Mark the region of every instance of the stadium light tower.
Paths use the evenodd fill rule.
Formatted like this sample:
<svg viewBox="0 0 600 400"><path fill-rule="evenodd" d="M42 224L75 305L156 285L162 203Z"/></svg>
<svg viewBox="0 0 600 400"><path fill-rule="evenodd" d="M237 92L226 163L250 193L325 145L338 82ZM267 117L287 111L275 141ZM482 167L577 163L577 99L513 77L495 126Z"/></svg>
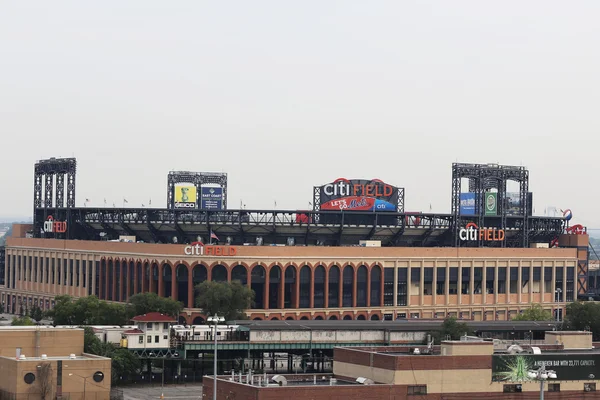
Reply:
<svg viewBox="0 0 600 400"><path fill-rule="evenodd" d="M528 375L530 379L536 380L540 382L540 400L544 400L544 382L548 379L556 379L557 375L555 371L551 370L546 370L545 365L542 365L538 370L532 370L528 371Z"/></svg>
<svg viewBox="0 0 600 400"><path fill-rule="evenodd" d="M214 368L213 375L214 379L213 384L213 400L217 400L217 327L220 322L224 322L226 320L222 317L220 317L216 314L207 318L207 322L214 325Z"/></svg>

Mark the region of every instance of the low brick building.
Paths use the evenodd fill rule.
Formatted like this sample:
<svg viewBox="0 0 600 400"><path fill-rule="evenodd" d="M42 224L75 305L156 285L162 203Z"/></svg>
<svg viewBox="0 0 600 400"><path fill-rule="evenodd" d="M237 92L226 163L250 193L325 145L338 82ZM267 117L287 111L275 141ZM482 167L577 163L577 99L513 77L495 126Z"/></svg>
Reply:
<svg viewBox="0 0 600 400"><path fill-rule="evenodd" d="M275 377L262 375L218 377L218 399L255 400L271 400L287 398L321 400L358 399L398 400L411 399L430 400L539 399L541 383L528 374L543 367L556 373L556 379L547 379L544 385L545 399L600 399L600 391L596 391L600 372L600 352L593 349L590 332L549 332L543 345L526 350L517 346L504 353L494 353L494 344L488 341L445 341L439 348L421 349L407 353L405 348L387 347L336 348L334 355L334 375L291 375ZM212 377L204 377L205 393L212 394L213 382Z"/></svg>
<svg viewBox="0 0 600 400"><path fill-rule="evenodd" d="M0 395L0 399L21 400L59 399L66 398L73 400L85 399L106 400L110 399L111 377L111 359L84 353L84 329L64 329L49 327L0 327Z"/></svg>

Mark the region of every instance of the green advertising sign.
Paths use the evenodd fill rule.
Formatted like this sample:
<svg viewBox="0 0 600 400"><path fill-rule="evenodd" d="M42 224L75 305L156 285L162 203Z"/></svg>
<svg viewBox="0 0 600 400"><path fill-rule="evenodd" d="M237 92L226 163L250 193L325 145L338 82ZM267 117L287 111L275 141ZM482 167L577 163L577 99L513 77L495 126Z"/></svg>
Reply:
<svg viewBox="0 0 600 400"><path fill-rule="evenodd" d="M557 376L557 381L572 381L597 379L600 375L600 354L574 354L570 355L566 354L545 354L537 355L525 354L527 355L496 355L492 356L492 381L497 382L525 382L534 380L528 376L528 371L539 369L543 364L546 369L555 371Z"/></svg>
<svg viewBox="0 0 600 400"><path fill-rule="evenodd" d="M484 201L484 205L485 215L497 215L497 193L495 192L489 192L485 193Z"/></svg>

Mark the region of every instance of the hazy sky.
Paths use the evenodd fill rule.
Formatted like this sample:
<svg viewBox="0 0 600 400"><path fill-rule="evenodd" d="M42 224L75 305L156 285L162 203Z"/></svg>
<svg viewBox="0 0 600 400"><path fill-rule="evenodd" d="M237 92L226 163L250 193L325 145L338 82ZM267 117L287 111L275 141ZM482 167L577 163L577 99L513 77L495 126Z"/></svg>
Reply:
<svg viewBox="0 0 600 400"><path fill-rule="evenodd" d="M312 186L339 178L377 178L406 188L406 210L450 212L451 162L491 162L528 166L537 215L549 206L572 209L575 221L600 229L598 170L600 106L600 1L525 1L499 2L479 1L245 1L213 2L187 1L106 1L98 2L68 1L44 2L0 1L0 185L0 215L31 216L33 164L40 158L75 156L78 160L77 199L80 206L86 197L100 207L104 198L121 206L123 196L135 207L151 198L153 207L166 205L166 176L169 170L222 171L229 173L229 208L238 208L241 198L248 208L271 208L276 199L278 209L306 208L312 196Z"/></svg>

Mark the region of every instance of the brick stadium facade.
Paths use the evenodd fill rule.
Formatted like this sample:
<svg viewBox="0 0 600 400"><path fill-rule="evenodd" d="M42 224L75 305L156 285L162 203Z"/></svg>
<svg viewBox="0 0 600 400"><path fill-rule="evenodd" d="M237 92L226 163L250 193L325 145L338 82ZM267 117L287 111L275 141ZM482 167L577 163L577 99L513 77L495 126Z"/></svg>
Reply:
<svg viewBox="0 0 600 400"><path fill-rule="evenodd" d="M239 280L256 292L255 305L248 313L251 319L360 319L443 318L448 315L475 320L507 320L532 303L540 303L548 310L563 309L565 302L574 301L578 253L576 248L422 248L390 247L385 248L300 246L204 246L200 252L185 245L24 238L28 226L16 227L14 237L8 239L6 251L5 287L0 288L5 311L18 313L21 307L37 304L45 309L52 306L55 295L68 294L75 296L96 295L101 299L112 301L126 301L129 296L143 292L152 292L177 299L187 307L179 320L188 323L201 323L205 317L194 305L194 286L206 280L224 281Z"/></svg>

